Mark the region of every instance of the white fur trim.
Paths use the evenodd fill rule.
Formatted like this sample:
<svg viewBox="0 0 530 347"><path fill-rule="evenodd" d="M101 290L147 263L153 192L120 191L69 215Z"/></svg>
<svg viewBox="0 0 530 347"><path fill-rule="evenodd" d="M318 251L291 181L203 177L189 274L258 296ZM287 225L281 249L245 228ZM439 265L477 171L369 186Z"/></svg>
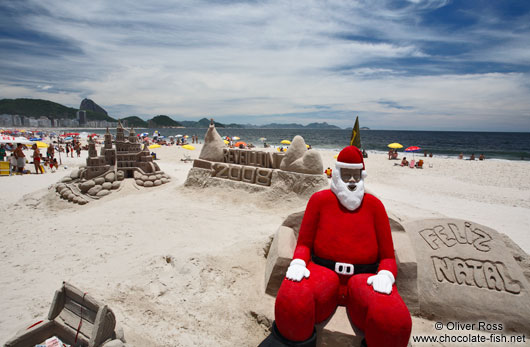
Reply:
<svg viewBox="0 0 530 347"><path fill-rule="evenodd" d="M364 180L367 176L367 174L366 170L363 170L361 174L361 175Z"/></svg>
<svg viewBox="0 0 530 347"><path fill-rule="evenodd" d="M352 163L338 162L337 160L336 164L336 168L340 168L357 169L361 169L363 168L363 164L361 163Z"/></svg>

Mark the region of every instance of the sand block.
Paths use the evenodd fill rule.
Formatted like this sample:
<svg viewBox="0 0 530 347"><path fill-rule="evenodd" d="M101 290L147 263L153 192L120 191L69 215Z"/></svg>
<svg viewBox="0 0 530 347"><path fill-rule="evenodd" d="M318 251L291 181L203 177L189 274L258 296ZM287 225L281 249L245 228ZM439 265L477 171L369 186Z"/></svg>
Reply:
<svg viewBox="0 0 530 347"><path fill-rule="evenodd" d="M211 168L212 170L212 164L214 164L210 161L199 159L195 159L193 162L193 167L201 168L210 170Z"/></svg>
<svg viewBox="0 0 530 347"><path fill-rule="evenodd" d="M62 178L61 182L63 183L67 183L72 182L72 178L68 176L66 176Z"/></svg>
<svg viewBox="0 0 530 347"><path fill-rule="evenodd" d="M94 181L95 180L89 180L85 182L84 182L79 185L79 190L80 188L81 192L85 193L90 189L96 185Z"/></svg>
<svg viewBox="0 0 530 347"><path fill-rule="evenodd" d="M308 174L278 170L274 170L272 174L271 183L271 187L285 192L286 193L293 192L300 196L309 198L314 193L328 186L329 184L328 179L323 175Z"/></svg>
<svg viewBox="0 0 530 347"><path fill-rule="evenodd" d="M285 226L280 226L276 233L268 253L265 274L265 292L270 295L276 295L285 276L286 271L291 261L296 245L296 238L293 229Z"/></svg>
<svg viewBox="0 0 530 347"><path fill-rule="evenodd" d="M102 186L100 185L95 185L95 186L89 189L87 193L90 195L94 196L98 194L102 189Z"/></svg>
<svg viewBox="0 0 530 347"><path fill-rule="evenodd" d="M284 221L281 226L285 226L293 229L295 236L296 239L298 239L299 230L301 225L302 220L305 213L305 211L301 211L299 212L293 213L288 216Z"/></svg>
<svg viewBox="0 0 530 347"><path fill-rule="evenodd" d="M395 255L398 271L396 279L396 284L398 291L408 308L411 314L419 314L418 284L417 283L418 278L417 269L417 262L413 247L408 234L403 231L392 231L392 237L395 251Z"/></svg>
<svg viewBox="0 0 530 347"><path fill-rule="evenodd" d="M105 178L103 177L98 177L94 179L95 184L100 185L104 183L105 182Z"/></svg>
<svg viewBox="0 0 530 347"><path fill-rule="evenodd" d="M530 333L530 284L524 273L529 268L522 263L520 257L514 257L512 250L504 241L505 236L490 228L467 220L451 219L428 219L404 224L404 228L409 236L416 255L418 267L418 292L420 313L424 316L448 321L453 320L478 324L478 322L502 323L504 331L514 331Z"/></svg>
<svg viewBox="0 0 530 347"><path fill-rule="evenodd" d="M117 189L120 187L121 183L118 181L114 181L111 185L111 189Z"/></svg>
<svg viewBox="0 0 530 347"><path fill-rule="evenodd" d="M103 189L96 194L98 197L102 197L107 195L111 193L109 192L111 191Z"/></svg>
<svg viewBox="0 0 530 347"><path fill-rule="evenodd" d="M140 179L136 179L135 182L137 185L142 186L144 185L144 181Z"/></svg>
<svg viewBox="0 0 530 347"><path fill-rule="evenodd" d="M102 188L108 190L112 189L112 183L110 182L106 182L102 184Z"/></svg>
<svg viewBox="0 0 530 347"><path fill-rule="evenodd" d="M109 173L105 175L105 178L104 176L106 182L114 182L116 178L116 176L114 172L109 172Z"/></svg>
<svg viewBox="0 0 530 347"><path fill-rule="evenodd" d="M144 187L153 187L154 185L153 181L145 181L144 183Z"/></svg>
<svg viewBox="0 0 530 347"><path fill-rule="evenodd" d="M160 186L162 183L163 182L159 179L158 179L153 182L154 186Z"/></svg>
<svg viewBox="0 0 530 347"><path fill-rule="evenodd" d="M73 170L70 174L70 178L75 179L79 178L79 171L80 170L77 169Z"/></svg>
<svg viewBox="0 0 530 347"><path fill-rule="evenodd" d="M117 173L117 177L116 177L119 181L123 180L125 176L124 171L120 170L118 170Z"/></svg>
<svg viewBox="0 0 530 347"><path fill-rule="evenodd" d="M280 165L280 170L311 174L323 174L323 164L319 153L315 151L308 151L304 140L300 135L295 136Z"/></svg>

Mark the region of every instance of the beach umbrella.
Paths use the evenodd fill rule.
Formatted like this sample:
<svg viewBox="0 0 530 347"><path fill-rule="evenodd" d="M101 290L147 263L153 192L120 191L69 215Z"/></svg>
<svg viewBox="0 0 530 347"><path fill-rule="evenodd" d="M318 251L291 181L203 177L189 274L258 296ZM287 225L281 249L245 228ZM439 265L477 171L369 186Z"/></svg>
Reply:
<svg viewBox="0 0 530 347"><path fill-rule="evenodd" d="M190 145L183 145L182 148L189 150L194 150L195 148L194 146Z"/></svg>
<svg viewBox="0 0 530 347"><path fill-rule="evenodd" d="M28 139L31 141L40 141L43 139L41 138L34 137L32 138Z"/></svg>
<svg viewBox="0 0 530 347"><path fill-rule="evenodd" d="M32 144L32 142L26 138L25 137L17 136L19 137L7 136L0 136L0 143L10 143L17 144L15 143L28 144Z"/></svg>
<svg viewBox="0 0 530 347"><path fill-rule="evenodd" d="M36 141L35 144L36 144L38 148L48 148L49 145L44 142L40 141Z"/></svg>
<svg viewBox="0 0 530 347"><path fill-rule="evenodd" d="M226 144L229 144L229 141L228 140L224 140L222 141Z"/></svg>
<svg viewBox="0 0 530 347"><path fill-rule="evenodd" d="M242 144L245 148L247 145L246 143L242 141L239 141L235 143L234 146L235 147L240 147Z"/></svg>
<svg viewBox="0 0 530 347"><path fill-rule="evenodd" d="M267 140L267 139L263 137L262 136L259 140L263 142Z"/></svg>
<svg viewBox="0 0 530 347"><path fill-rule="evenodd" d="M282 144L286 144L290 145L291 143L291 141L287 140L282 140L281 142Z"/></svg>
<svg viewBox="0 0 530 347"><path fill-rule="evenodd" d="M70 136L69 137L65 137L64 140L66 141L70 141L74 139Z"/></svg>
<svg viewBox="0 0 530 347"><path fill-rule="evenodd" d="M241 137L235 136L231 138L233 139L232 140L236 141L241 139L239 138Z"/></svg>
<svg viewBox="0 0 530 347"><path fill-rule="evenodd" d="M160 148L162 146L158 144L153 144L147 147L150 149Z"/></svg>
<svg viewBox="0 0 530 347"><path fill-rule="evenodd" d="M338 158L338 154L336 154L335 156L334 154L334 159L337 159Z"/></svg>
<svg viewBox="0 0 530 347"><path fill-rule="evenodd" d="M387 146L388 147L394 149L398 149L403 148L403 145L402 145L398 143L392 143Z"/></svg>
<svg viewBox="0 0 530 347"><path fill-rule="evenodd" d="M421 149L420 147L416 146L410 146L412 147L407 147L405 150L405 152L413 152L413 159L414 157L414 153L420 151Z"/></svg>

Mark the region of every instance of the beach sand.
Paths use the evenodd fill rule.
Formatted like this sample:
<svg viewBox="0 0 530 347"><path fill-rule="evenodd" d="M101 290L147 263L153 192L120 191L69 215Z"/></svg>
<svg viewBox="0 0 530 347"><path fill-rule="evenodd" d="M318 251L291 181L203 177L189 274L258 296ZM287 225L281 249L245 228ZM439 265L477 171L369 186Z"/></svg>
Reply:
<svg viewBox="0 0 530 347"><path fill-rule="evenodd" d="M81 206L60 200L51 186L73 169L85 163L86 151L78 158L62 159L68 168L43 175L0 177L2 224L0 251L0 291L2 295L0 302L0 343L6 342L24 324L46 316L54 293L64 281L68 281L111 307L131 346L256 346L268 333L260 313L272 317L274 298L264 294L264 248L283 220L291 213L303 210L307 201L291 197L277 201L262 201L258 195L234 190L185 188L183 184L192 163L181 161L185 154L197 159L201 145L191 152L174 146L156 149L160 168L172 177L171 182L155 188L137 190L131 183L101 200ZM485 225L509 236L526 252L530 254L530 180L528 176L530 163L498 160L475 161L441 158L425 158L424 170L396 166L383 154L370 152L366 164L368 174L366 188L379 197L389 212L402 221L439 217L461 218ZM424 332L436 334L430 322L414 318L413 334ZM334 167L334 151L320 151L325 167Z"/></svg>

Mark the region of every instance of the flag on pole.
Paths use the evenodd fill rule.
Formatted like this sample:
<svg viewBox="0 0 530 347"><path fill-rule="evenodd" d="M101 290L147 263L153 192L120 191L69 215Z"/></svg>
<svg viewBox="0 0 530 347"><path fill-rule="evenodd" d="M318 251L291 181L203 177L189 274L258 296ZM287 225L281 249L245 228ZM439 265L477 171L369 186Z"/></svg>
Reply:
<svg viewBox="0 0 530 347"><path fill-rule="evenodd" d="M359 126L359 121L357 116L356 119L355 124L352 130L352 137L351 135L350 145L354 146L360 149L361 149L361 142Z"/></svg>

